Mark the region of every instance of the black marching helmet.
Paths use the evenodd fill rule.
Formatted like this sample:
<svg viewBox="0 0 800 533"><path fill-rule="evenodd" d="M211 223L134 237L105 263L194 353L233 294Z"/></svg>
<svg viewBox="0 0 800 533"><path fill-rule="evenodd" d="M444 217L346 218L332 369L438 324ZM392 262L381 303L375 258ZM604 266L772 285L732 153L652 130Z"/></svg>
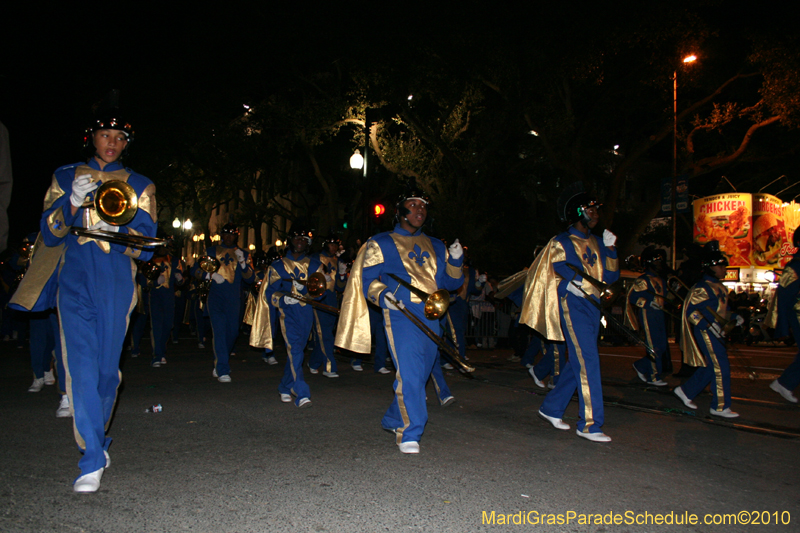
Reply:
<svg viewBox="0 0 800 533"><path fill-rule="evenodd" d="M403 193L399 195L395 205L395 219L398 224L410 211L402 205L408 200L413 199L418 199L423 201L429 210L431 207L431 203L429 195L419 187L416 184L416 180L412 179L407 184L406 189Z"/></svg>
<svg viewBox="0 0 800 533"><path fill-rule="evenodd" d="M298 237L303 237L307 240L309 247L312 243L313 233L308 228L301 224L295 224L289 232L288 231L287 245L292 252L294 252L293 238Z"/></svg>
<svg viewBox="0 0 800 533"><path fill-rule="evenodd" d="M703 252L701 258L701 266L707 273L711 273L709 268L719 265L728 266L728 262L727 258L720 250L718 241L714 240L708 242L703 248Z"/></svg>
<svg viewBox="0 0 800 533"><path fill-rule="evenodd" d="M578 181L571 184L564 189L559 197L557 204L558 215L561 221L573 224L579 221L587 225L591 219L586 213L587 208L599 208L603 205L598 203L595 197L585 192L582 182Z"/></svg>
<svg viewBox="0 0 800 533"><path fill-rule="evenodd" d="M335 234L334 233L330 233L323 241L322 246L324 247L328 245L329 244L335 244L340 247L342 243L340 238Z"/></svg>
<svg viewBox="0 0 800 533"><path fill-rule="evenodd" d="M267 253L263 251L258 251L252 254L251 258L252 260L254 270L263 270L269 266L269 262L267 260Z"/></svg>
<svg viewBox="0 0 800 533"><path fill-rule="evenodd" d="M134 139L134 133L133 126L124 117L121 113L119 107L119 91L115 89L109 92L104 99L99 109L95 114L95 118L86 129L84 133L84 149L92 155L94 155L94 146L93 141L94 133L99 130L106 129L122 131L125 135L129 145L122 152L121 157L127 155L128 148Z"/></svg>
<svg viewBox="0 0 800 533"><path fill-rule="evenodd" d="M666 262L666 253L663 249L659 249L652 245L645 248L642 252L640 258L641 264L646 268L650 267L654 267L654 263L661 261L662 263Z"/></svg>
<svg viewBox="0 0 800 533"><path fill-rule="evenodd" d="M228 234L234 235L238 237L240 233L238 226L232 223L226 223L222 228L220 233L223 235Z"/></svg>

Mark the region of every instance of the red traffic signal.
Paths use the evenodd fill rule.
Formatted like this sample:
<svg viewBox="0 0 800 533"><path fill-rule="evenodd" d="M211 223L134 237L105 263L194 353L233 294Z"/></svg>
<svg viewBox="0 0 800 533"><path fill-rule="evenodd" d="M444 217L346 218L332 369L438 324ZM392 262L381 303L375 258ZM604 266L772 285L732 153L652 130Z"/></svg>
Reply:
<svg viewBox="0 0 800 533"><path fill-rule="evenodd" d="M381 204L375 204L374 207L373 211L375 216L377 217L383 215L385 212L385 206Z"/></svg>

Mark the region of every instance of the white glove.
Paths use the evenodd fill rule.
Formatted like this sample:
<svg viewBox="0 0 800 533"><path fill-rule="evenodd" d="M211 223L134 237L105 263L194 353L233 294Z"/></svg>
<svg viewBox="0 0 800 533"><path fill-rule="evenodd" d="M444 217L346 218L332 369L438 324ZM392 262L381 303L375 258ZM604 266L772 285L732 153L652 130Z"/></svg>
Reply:
<svg viewBox="0 0 800 533"><path fill-rule="evenodd" d="M613 233L606 229L603 233L603 242L604 246L609 248L615 246L617 238Z"/></svg>
<svg viewBox="0 0 800 533"><path fill-rule="evenodd" d="M736 324L737 326L741 326L743 325L745 321L743 317L739 315L734 315L736 316L735 321L736 319Z"/></svg>
<svg viewBox="0 0 800 533"><path fill-rule="evenodd" d="M235 254L237 258L239 265L243 268L244 268L243 264L245 261L244 253L243 250L237 248L235 251Z"/></svg>
<svg viewBox="0 0 800 533"><path fill-rule="evenodd" d="M478 282L479 284L483 284L487 282L488 276L485 274L480 274L478 278Z"/></svg>
<svg viewBox="0 0 800 533"><path fill-rule="evenodd" d="M101 230L111 232L119 232L119 227L107 223L102 220L92 225L87 229L94 230Z"/></svg>
<svg viewBox="0 0 800 533"><path fill-rule="evenodd" d="M335 257L339 258L339 257L345 253L345 250L343 246L340 246L339 250L335 253Z"/></svg>
<svg viewBox="0 0 800 533"><path fill-rule="evenodd" d="M398 311L402 308L404 308L404 304L401 300L397 300L392 294L388 293L384 295L384 301L387 309L391 310Z"/></svg>
<svg viewBox="0 0 800 533"><path fill-rule="evenodd" d="M97 189L100 183L91 181L91 174L84 174L75 177L72 183L72 190L70 198L70 203L75 207L81 207L87 194Z"/></svg>
<svg viewBox="0 0 800 533"><path fill-rule="evenodd" d="M303 289L304 286L297 281L295 280L294 279L292 283L295 292L300 293Z"/></svg>
<svg viewBox="0 0 800 533"><path fill-rule="evenodd" d="M212 274L207 272L203 274L202 277L204 280L208 280L212 279Z"/></svg>
<svg viewBox="0 0 800 533"><path fill-rule="evenodd" d="M294 305L300 303L300 301L290 296L284 296L284 302L288 305Z"/></svg>
<svg viewBox="0 0 800 533"><path fill-rule="evenodd" d="M218 284L224 283L225 282L225 278L220 274L216 272L211 275L211 279Z"/></svg>
<svg viewBox="0 0 800 533"><path fill-rule="evenodd" d="M162 274L158 277L157 281L157 285L159 286L163 284L166 280L166 278L164 274Z"/></svg>
<svg viewBox="0 0 800 533"><path fill-rule="evenodd" d="M183 282L183 277L181 273L180 272L176 272L174 276L175 276L176 281L179 283Z"/></svg>
<svg viewBox="0 0 800 533"><path fill-rule="evenodd" d="M708 328L711 333L719 339L722 339L722 335L723 336L721 327L716 323L714 323Z"/></svg>
<svg viewBox="0 0 800 533"><path fill-rule="evenodd" d="M567 286L567 291L580 298L584 298L584 296L585 296L580 288L574 283L573 282L569 282Z"/></svg>
<svg viewBox="0 0 800 533"><path fill-rule="evenodd" d="M343 261L339 261L338 266L338 274L341 276L345 276L347 272L347 264Z"/></svg>
<svg viewBox="0 0 800 533"><path fill-rule="evenodd" d="M656 310L661 310L664 308L654 300L650 302L650 307Z"/></svg>
<svg viewBox="0 0 800 533"><path fill-rule="evenodd" d="M326 273L324 276L326 280L326 282L331 283L333 280L332 276Z"/></svg>
<svg viewBox="0 0 800 533"><path fill-rule="evenodd" d="M450 245L449 250L450 256L454 259L459 260L463 255L463 249L458 239L455 239L453 243Z"/></svg>

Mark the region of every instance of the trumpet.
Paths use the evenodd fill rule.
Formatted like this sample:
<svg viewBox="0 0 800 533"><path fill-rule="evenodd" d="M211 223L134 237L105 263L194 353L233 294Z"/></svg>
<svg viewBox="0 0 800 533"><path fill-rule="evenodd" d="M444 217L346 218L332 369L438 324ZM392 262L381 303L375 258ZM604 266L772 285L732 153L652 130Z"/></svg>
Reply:
<svg viewBox="0 0 800 533"><path fill-rule="evenodd" d="M109 180L98 187L94 194L94 199L83 205L84 209L94 207L100 219L110 225L119 226L129 223L135 216L138 210L138 197L132 186L120 180ZM124 234L102 230L94 230L73 227L70 231L73 235L81 236L127 246L131 248L147 248L165 245L168 240L138 235Z"/></svg>
<svg viewBox="0 0 800 533"><path fill-rule="evenodd" d="M201 270L207 273L211 274L216 273L219 269L221 265L220 261L215 258L210 256L206 256L200 260L198 265Z"/></svg>

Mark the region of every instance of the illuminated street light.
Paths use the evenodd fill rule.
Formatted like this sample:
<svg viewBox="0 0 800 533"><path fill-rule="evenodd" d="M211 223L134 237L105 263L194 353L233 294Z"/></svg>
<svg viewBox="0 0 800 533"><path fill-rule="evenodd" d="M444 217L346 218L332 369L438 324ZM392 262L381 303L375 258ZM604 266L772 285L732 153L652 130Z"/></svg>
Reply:
<svg viewBox="0 0 800 533"><path fill-rule="evenodd" d="M179 219L177 217L173 220L172 224L173 228L177 229L181 227L181 223Z"/></svg>
<svg viewBox="0 0 800 533"><path fill-rule="evenodd" d="M672 230L671 257L671 266L673 270L676 268L677 246L677 171L677 68L673 76L673 162L672 175L671 198ZM693 54L686 57L681 61L685 64L689 64L697 60L696 56Z"/></svg>
<svg viewBox="0 0 800 533"><path fill-rule="evenodd" d="M187 231L192 229L193 225L190 219L187 219L183 224L183 229Z"/></svg>
<svg viewBox="0 0 800 533"><path fill-rule="evenodd" d="M350 167L355 170L363 168L364 159L359 150L356 150L354 154L350 157Z"/></svg>

